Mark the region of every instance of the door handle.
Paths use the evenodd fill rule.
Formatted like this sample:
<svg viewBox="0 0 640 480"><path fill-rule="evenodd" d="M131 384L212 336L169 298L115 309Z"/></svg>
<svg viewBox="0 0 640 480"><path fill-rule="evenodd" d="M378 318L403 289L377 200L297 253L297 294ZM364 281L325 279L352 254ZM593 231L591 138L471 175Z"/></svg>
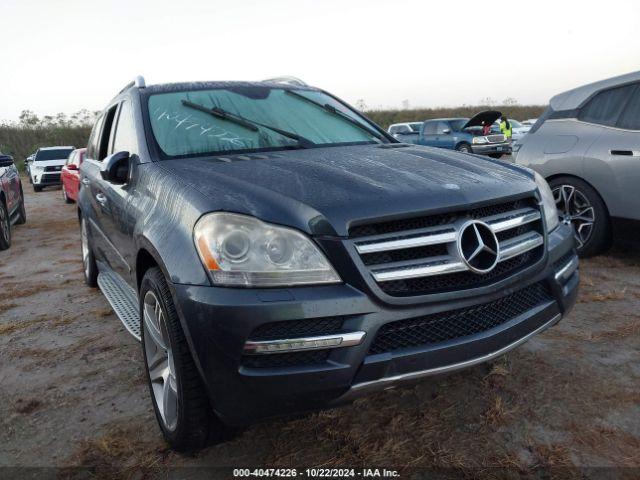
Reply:
<svg viewBox="0 0 640 480"><path fill-rule="evenodd" d="M98 202L99 203L103 206L106 205L107 201L107 200L106 196L102 193L97 193L95 197Z"/></svg>
<svg viewBox="0 0 640 480"><path fill-rule="evenodd" d="M627 156L640 157L640 150L635 150L637 151L631 150L612 150L614 149L610 150L610 154L613 156Z"/></svg>
<svg viewBox="0 0 640 480"><path fill-rule="evenodd" d="M86 186L90 185L91 182L90 181L87 177L84 177L82 180L82 184Z"/></svg>

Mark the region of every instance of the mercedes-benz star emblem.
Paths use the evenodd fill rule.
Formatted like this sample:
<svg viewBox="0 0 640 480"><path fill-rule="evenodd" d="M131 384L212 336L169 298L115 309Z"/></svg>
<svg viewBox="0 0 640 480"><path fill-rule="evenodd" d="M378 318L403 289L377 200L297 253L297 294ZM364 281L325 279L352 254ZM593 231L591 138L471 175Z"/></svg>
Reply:
<svg viewBox="0 0 640 480"><path fill-rule="evenodd" d="M499 258L499 245L495 234L489 225L480 221L470 221L462 226L458 237L457 246L460 257L469 269L476 273L486 273L492 270L498 262Z"/></svg>

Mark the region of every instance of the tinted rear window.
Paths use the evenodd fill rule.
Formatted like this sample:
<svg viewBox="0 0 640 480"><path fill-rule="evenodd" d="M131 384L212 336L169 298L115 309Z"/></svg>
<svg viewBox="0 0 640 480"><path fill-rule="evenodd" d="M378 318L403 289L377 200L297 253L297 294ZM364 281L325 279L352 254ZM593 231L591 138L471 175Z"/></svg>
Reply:
<svg viewBox="0 0 640 480"><path fill-rule="evenodd" d="M620 128L635 130L640 130L640 87L637 87L619 119L617 126Z"/></svg>
<svg viewBox="0 0 640 480"><path fill-rule="evenodd" d="M73 150L72 148L68 149L55 149L41 150L36 153L35 161L58 160L62 160L66 159Z"/></svg>
<svg viewBox="0 0 640 480"><path fill-rule="evenodd" d="M594 96L585 106L580 109L579 119L583 121L610 126L615 125L632 92L636 88L635 85L629 85L603 91Z"/></svg>

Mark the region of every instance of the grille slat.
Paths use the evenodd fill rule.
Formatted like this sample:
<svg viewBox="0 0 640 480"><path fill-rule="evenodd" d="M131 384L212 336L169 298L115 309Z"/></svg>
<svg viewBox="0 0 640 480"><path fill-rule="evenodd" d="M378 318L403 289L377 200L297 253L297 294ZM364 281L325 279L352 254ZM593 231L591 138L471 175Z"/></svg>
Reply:
<svg viewBox="0 0 640 480"><path fill-rule="evenodd" d="M384 292L394 296L424 295L477 287L501 280L534 263L541 258L543 252L544 234L540 209L533 197L469 210L391 221L373 223L369 225L352 227L350 237L364 265ZM499 243L501 252L496 267L487 273L473 273L459 255L457 246L459 232L469 220L483 221L494 233Z"/></svg>
<svg viewBox="0 0 640 480"><path fill-rule="evenodd" d="M425 346L460 338L484 332L497 327L536 307L554 300L546 284L541 282L530 286L492 302L467 308L388 323L380 328L369 350L369 354L377 354L395 351L408 348Z"/></svg>

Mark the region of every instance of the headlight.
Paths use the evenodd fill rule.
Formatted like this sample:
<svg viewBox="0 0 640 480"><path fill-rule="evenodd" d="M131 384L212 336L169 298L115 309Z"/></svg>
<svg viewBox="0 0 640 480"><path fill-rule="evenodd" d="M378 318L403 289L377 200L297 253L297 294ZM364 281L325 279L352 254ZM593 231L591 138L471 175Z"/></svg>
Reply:
<svg viewBox="0 0 640 480"><path fill-rule="evenodd" d="M555 229L558 225L559 219L555 201L553 194L546 180L541 175L536 172L534 172L536 183L542 199L544 212L548 231Z"/></svg>
<svg viewBox="0 0 640 480"><path fill-rule="evenodd" d="M317 284L340 283L340 278L319 249L307 236L293 229L269 224L249 216L221 212L204 215L197 223L194 229L194 240L198 253L214 284L218 285L252 287L272 287Z"/></svg>
<svg viewBox="0 0 640 480"><path fill-rule="evenodd" d="M38 165L34 165L31 167L30 168L37 172L38 171L43 171L44 169L44 167Z"/></svg>
<svg viewBox="0 0 640 480"><path fill-rule="evenodd" d="M473 137L472 142L474 144L484 144L489 143L488 139L486 137L482 136L477 136L479 137Z"/></svg>

